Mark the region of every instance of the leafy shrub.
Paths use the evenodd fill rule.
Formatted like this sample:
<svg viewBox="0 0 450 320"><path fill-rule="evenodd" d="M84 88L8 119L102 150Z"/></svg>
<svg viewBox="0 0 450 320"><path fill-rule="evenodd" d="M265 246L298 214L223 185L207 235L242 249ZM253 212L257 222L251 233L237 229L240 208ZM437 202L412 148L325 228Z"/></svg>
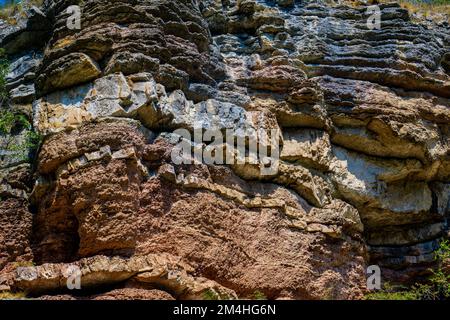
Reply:
<svg viewBox="0 0 450 320"><path fill-rule="evenodd" d="M408 289L403 287L396 287L386 283L381 291L373 292L366 295L365 299L370 300L450 300L450 274L443 269L443 264L450 259L450 242L447 240L442 240L439 247L435 252L435 258L438 264L437 268L433 270L430 270L431 274L428 279L428 283L417 283Z"/></svg>
<svg viewBox="0 0 450 320"><path fill-rule="evenodd" d="M0 133L1 135L5 135L10 134L14 125L15 121L15 117L13 113L8 111L1 110L0 113Z"/></svg>

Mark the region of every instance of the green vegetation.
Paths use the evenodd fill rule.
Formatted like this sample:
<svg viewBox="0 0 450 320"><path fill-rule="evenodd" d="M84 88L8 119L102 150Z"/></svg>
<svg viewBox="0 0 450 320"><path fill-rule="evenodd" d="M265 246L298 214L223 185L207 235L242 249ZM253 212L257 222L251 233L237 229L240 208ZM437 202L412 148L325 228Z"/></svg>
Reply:
<svg viewBox="0 0 450 320"><path fill-rule="evenodd" d="M15 114L10 111L0 110L0 150L6 151L18 157L20 161L26 161L30 160L30 155L34 153L38 148L42 139L38 133L34 132L31 124L25 116L20 114ZM17 143L17 134L22 132L24 132L24 137L20 139L21 143Z"/></svg>
<svg viewBox="0 0 450 320"><path fill-rule="evenodd" d="M5 21L11 25L16 25L18 22L18 18L23 17L21 18L26 18L26 9L32 6L40 6L43 4L43 0L26 0L22 1L8 1L2 6L0 6L0 19Z"/></svg>
<svg viewBox="0 0 450 320"><path fill-rule="evenodd" d="M384 283L383 290L367 294L365 298L367 300L417 300L419 299L415 291L416 290L409 290L402 286L394 286L389 283Z"/></svg>
<svg viewBox="0 0 450 320"><path fill-rule="evenodd" d="M253 299L256 300L267 300L267 296L262 292L258 290L253 293Z"/></svg>
<svg viewBox="0 0 450 320"><path fill-rule="evenodd" d="M432 5L446 5L450 4L450 1L448 0L402 0L399 2L408 2L419 5L425 4Z"/></svg>
<svg viewBox="0 0 450 320"><path fill-rule="evenodd" d="M395 2L399 3L401 7L408 10L411 14L414 13L418 14L425 18L429 18L435 21L435 14L447 14L447 22L450 15L450 0L369 0L366 4L372 5ZM334 5L341 4L358 7L364 4L365 2L358 0L324 0L326 3Z"/></svg>
<svg viewBox="0 0 450 320"><path fill-rule="evenodd" d="M5 53L3 49L1 47L0 50L0 105L1 107L6 100L8 96L8 93L6 89L6 76L9 70L9 63Z"/></svg>
<svg viewBox="0 0 450 320"><path fill-rule="evenodd" d="M25 17L25 12L21 3L11 2L10 2L1 7L0 10L0 19L5 21L9 24L12 25L16 25L18 21L17 19L19 15L22 15L22 17Z"/></svg>
<svg viewBox="0 0 450 320"><path fill-rule="evenodd" d="M229 300L234 299L232 296L224 295L216 292L216 291L212 289L208 289L202 293L202 298L205 300ZM257 290L247 299L258 300L268 300L267 296L262 292L258 290Z"/></svg>
<svg viewBox="0 0 450 320"><path fill-rule="evenodd" d="M41 136L32 130L33 128L27 117L22 114L17 114L10 111L5 108L8 98L8 91L6 88L6 79L5 79L9 69L9 63L3 50L0 50L0 150L5 151L10 154L17 155L21 161L25 161L29 160L29 156L37 149L41 141ZM18 137L21 133L25 136ZM22 141L19 143L16 141Z"/></svg>
<svg viewBox="0 0 450 320"><path fill-rule="evenodd" d="M220 298L219 294L214 291L215 290L209 289L202 293L202 296L204 300L220 300Z"/></svg>
<svg viewBox="0 0 450 320"><path fill-rule="evenodd" d="M422 13L426 17L431 17L432 14L441 13L445 14L450 15L450 0L430 0L426 1L412 0L400 0L399 2L402 7L406 9L411 13Z"/></svg>
<svg viewBox="0 0 450 320"><path fill-rule="evenodd" d="M435 253L435 258L439 264L436 269L432 270L427 282L422 284L417 283L410 288L409 289L401 286L394 286L388 283L384 284L383 290L368 294L365 298L368 300L450 300L450 275L449 270L445 270L444 264L449 262L450 256L450 243L447 239L440 242L440 246Z"/></svg>

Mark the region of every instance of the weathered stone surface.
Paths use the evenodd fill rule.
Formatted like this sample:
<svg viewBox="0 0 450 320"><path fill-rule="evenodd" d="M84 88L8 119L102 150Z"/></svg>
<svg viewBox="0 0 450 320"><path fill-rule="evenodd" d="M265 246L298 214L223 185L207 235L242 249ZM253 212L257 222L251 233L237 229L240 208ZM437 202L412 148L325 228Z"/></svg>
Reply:
<svg viewBox="0 0 450 320"><path fill-rule="evenodd" d="M81 276L81 287L90 288L103 285L109 285L131 279L138 283L142 283L161 287L168 291L173 292L178 298L187 299L199 299L207 290L222 298L229 299L236 298L236 294L231 290L224 288L216 283L202 278L194 278L187 273L193 271L189 266L179 262L178 258L168 255L146 255L127 259L117 257L95 256L81 260L71 264L46 264L36 267L22 267L16 269L13 281L13 287L37 294L51 290L64 289L69 278L77 267ZM101 295L94 298L96 300L108 299L108 295Z"/></svg>
<svg viewBox="0 0 450 320"><path fill-rule="evenodd" d="M51 70L48 74L40 75L36 81L40 94L45 93L51 90L68 88L78 84L88 82L98 77L102 73L96 62L92 60L89 56L83 53L73 53L58 59L47 66L45 70Z"/></svg>
<svg viewBox="0 0 450 320"><path fill-rule="evenodd" d="M163 135L151 145L133 121L112 120L90 124L75 130L59 133L49 138L41 151L39 172L49 177L55 175L56 180L46 188L43 198L35 197L39 205L35 223L36 261L56 262L106 253L138 256L153 252L171 252L193 267L197 274L220 283L233 290L240 296L250 296L255 290L262 290L272 297L319 298L326 290L315 282L334 283L339 287L332 293L336 297L348 297L358 294L356 282L363 281L358 275L364 264L364 250L361 244L362 225L357 212L353 207L337 200L321 209L313 208L292 191L273 185L244 182L225 167L202 166L186 172L182 166L160 165L170 159L170 144ZM327 250L323 258L333 260L333 247L343 245L347 249L339 254L353 256L351 263L343 259L335 263L333 269L321 263L310 265L307 251L318 240ZM320 267L327 276L319 272L305 273L306 269L315 270ZM354 284L354 290L345 289L346 280ZM261 238L267 247L261 252ZM156 175L151 173L151 167L158 168ZM274 235L271 231L274 227L281 230ZM190 228L194 224L201 226L198 230ZM312 284L303 287L304 281ZM241 274L237 278L230 274ZM273 264L278 266L274 271Z"/></svg>

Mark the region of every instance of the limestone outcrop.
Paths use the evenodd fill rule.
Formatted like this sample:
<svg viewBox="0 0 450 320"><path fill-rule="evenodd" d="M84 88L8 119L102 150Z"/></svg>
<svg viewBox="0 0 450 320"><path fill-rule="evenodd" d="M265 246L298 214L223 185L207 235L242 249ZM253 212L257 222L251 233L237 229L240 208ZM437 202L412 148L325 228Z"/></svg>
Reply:
<svg viewBox="0 0 450 320"><path fill-rule="evenodd" d="M37 153L30 152L29 162L15 152L2 151L0 162L0 290L26 291L32 297L44 299L196 299L214 296L219 299L250 298L259 291L271 299L360 299L366 291L366 266L379 264L385 281L412 282L432 265L439 240L449 236L450 196L450 28L448 23L423 24L411 20L409 13L396 3L380 4L381 28L369 29L367 6L334 5L323 1L203 0L86 0L82 1L46 0L40 8L33 7L16 27L0 24L0 42L11 62L6 86L11 95L6 108L29 119L32 128L19 128L7 136L20 144L31 130L43 137ZM190 150L210 150L212 139L200 143L180 135L180 129L190 133L208 130L227 132L233 141L272 130L268 145L279 150L279 164L274 174L262 175L263 161L251 162L249 154L230 153L230 144L224 141L217 150L231 156L232 163L174 163L172 155L180 141ZM90 288L87 295L66 290L67 267L79 267L82 288ZM81 5L81 29L67 28L67 7L76 4Z"/></svg>

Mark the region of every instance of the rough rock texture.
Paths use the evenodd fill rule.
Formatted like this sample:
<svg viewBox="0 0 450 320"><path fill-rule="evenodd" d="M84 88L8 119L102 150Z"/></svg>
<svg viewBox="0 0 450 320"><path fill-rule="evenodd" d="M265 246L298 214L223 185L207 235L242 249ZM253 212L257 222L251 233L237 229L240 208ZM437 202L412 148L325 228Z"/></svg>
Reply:
<svg viewBox="0 0 450 320"><path fill-rule="evenodd" d="M86 289L94 286L109 285L122 282L132 278L134 282L128 285L152 286L161 287L182 299L201 299L204 292L209 290L221 297L229 299L236 298L236 294L231 290L223 287L213 281L202 278L193 278L185 272L191 268L178 262L173 257L163 254L158 256L150 255L136 256L127 260L116 257L95 256L81 260L68 266L59 264L47 264L37 267L23 267L16 270L13 281L16 286L30 293L35 293L66 289L67 278L71 275L71 268L78 267L81 277L81 286ZM107 299L109 295L114 295L114 291L103 296L103 299ZM134 290L139 292L138 287Z"/></svg>
<svg viewBox="0 0 450 320"><path fill-rule="evenodd" d="M411 22L408 12L394 3L381 5L381 29L368 30L366 7L324 4L320 1L206 0L151 0L137 1L85 0L82 4L82 30L68 30L66 8L77 1L45 1L42 8L30 10L28 20L13 28L0 27L0 42L13 61L7 80L11 98L9 108L27 115L44 139L32 167L8 155L2 155L0 221L0 286L46 299L198 299L212 294L221 299L252 297L257 290L272 299L360 299L365 292L366 267L371 264L381 265L383 280L412 281L433 263L433 253L441 237L447 237L450 211L450 82L448 64L450 36L448 23L427 25ZM191 132L200 129L230 130L233 139L261 129L279 131L280 163L276 174L261 176L261 163L178 165L171 160L171 151L182 138L173 131L182 128ZM72 265L81 267L82 292L65 291L66 268ZM37 265L19 269L16 263L29 261ZM208 148L187 141L189 148ZM36 39L24 48L24 40Z"/></svg>

